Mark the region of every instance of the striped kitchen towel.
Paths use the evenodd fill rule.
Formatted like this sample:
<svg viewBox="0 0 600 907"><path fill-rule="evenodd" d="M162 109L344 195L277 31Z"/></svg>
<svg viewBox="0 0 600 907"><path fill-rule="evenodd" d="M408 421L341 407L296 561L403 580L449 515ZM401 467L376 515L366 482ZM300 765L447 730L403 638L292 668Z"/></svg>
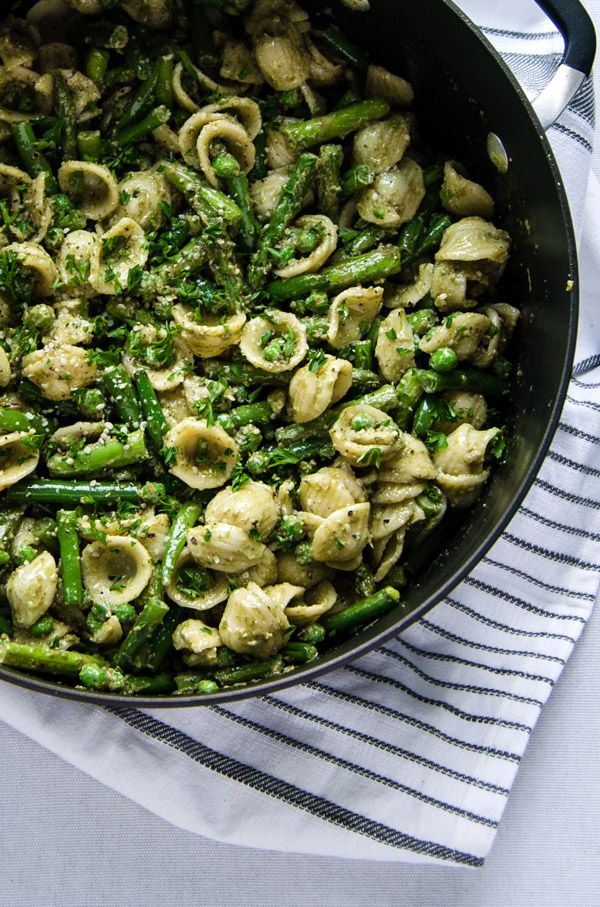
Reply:
<svg viewBox="0 0 600 907"><path fill-rule="evenodd" d="M500 540L467 579L446 600L401 636L345 667L298 688L225 707L142 712L132 705L111 710L38 696L3 683L0 717L91 775L178 826L221 841L271 849L379 860L481 865L491 845L529 736L590 614L597 593L600 540L600 342L594 322L594 275L600 272L600 188L593 174L588 185L593 133L592 87L587 83L551 135L581 233L582 311L577 364L554 445L526 501ZM484 0L464 0L463 5L498 47L528 90L540 89L560 57L561 39L535 7L498 0L490 10ZM501 23L520 20L519 30L507 31ZM582 218L588 192L587 219Z"/></svg>

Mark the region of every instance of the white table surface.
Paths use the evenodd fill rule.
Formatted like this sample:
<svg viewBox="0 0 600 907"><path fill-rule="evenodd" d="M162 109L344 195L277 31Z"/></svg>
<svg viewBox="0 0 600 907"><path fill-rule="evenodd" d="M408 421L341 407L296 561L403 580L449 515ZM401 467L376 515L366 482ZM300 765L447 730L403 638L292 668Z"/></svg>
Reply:
<svg viewBox="0 0 600 907"><path fill-rule="evenodd" d="M600 617L598 606L539 722L525 756L489 859L481 870L418 867L264 852L219 844L176 828L93 780L5 724L0 723L0 782L2 821L0 831L0 905L15 907L136 907L208 905L222 907L288 907L317 900L324 905L386 905L485 907L595 907L600 904ZM587 0L586 4L600 33L600 0Z"/></svg>

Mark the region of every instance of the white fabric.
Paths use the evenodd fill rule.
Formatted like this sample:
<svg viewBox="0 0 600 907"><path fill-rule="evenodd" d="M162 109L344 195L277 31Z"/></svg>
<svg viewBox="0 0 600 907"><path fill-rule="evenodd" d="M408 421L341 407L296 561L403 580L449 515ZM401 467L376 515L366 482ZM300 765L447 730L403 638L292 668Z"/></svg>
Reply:
<svg viewBox="0 0 600 907"><path fill-rule="evenodd" d="M0 717L90 774L177 825L223 841L280 850L379 860L421 862L440 860L478 866L488 852L530 732L592 608L598 584L600 491L595 457L600 441L600 370L588 367L600 348L592 291L600 257L595 231L582 221L582 306L577 361L579 366L552 450L524 506L487 557L445 602L399 638L347 667L300 688L222 708L141 713L131 704L114 712L38 696L3 683ZM561 43L532 4L523 4L523 27L513 3L503 0L490 11L482 0L462 4L501 47L522 79L526 73L526 55L556 53ZM593 126L577 103L550 132L576 216L580 218L586 190L597 211L600 192L595 176L587 184ZM498 34L508 21L512 32L527 26L528 37Z"/></svg>

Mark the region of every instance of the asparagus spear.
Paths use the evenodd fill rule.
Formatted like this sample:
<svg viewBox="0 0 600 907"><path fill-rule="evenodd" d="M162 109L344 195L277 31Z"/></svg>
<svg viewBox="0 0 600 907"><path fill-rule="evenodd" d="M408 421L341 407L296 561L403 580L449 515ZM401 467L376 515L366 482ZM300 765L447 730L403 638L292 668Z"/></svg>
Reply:
<svg viewBox="0 0 600 907"><path fill-rule="evenodd" d="M78 148L74 99L65 77L60 71L56 71L53 75L54 109L59 121L61 130L63 157L68 160L76 159L78 154Z"/></svg>
<svg viewBox="0 0 600 907"><path fill-rule="evenodd" d="M340 182L340 171L343 159L343 150L341 146L336 144L330 144L322 147L320 152L317 175L318 210L336 223L339 218L341 189Z"/></svg>
<svg viewBox="0 0 600 907"><path fill-rule="evenodd" d="M347 633L380 617L397 605L400 599L400 593L394 588L388 586L370 596L352 604L344 609L333 614L327 614L321 619L321 623L325 630L327 637L331 637Z"/></svg>
<svg viewBox="0 0 600 907"><path fill-rule="evenodd" d="M291 147L299 150L308 148L341 137L387 115L390 110L389 105L384 100L375 98L362 101L336 111L304 121L294 123L284 126L282 130Z"/></svg>
<svg viewBox="0 0 600 907"><path fill-rule="evenodd" d="M118 134L131 125L138 122L149 113L153 105L158 74L157 67L155 64L149 75L133 93L131 97L113 126L114 133Z"/></svg>
<svg viewBox="0 0 600 907"><path fill-rule="evenodd" d="M227 686L254 681L264 677L279 673L283 668L283 661L280 655L266 661L253 664L242 665L237 667L219 669L213 672L214 679L222 686Z"/></svg>
<svg viewBox="0 0 600 907"><path fill-rule="evenodd" d="M343 262L326 268L316 274L306 274L286 279L273 281L267 285L266 291L276 303L288 299L297 299L317 290L328 292L337 291L356 284L369 283L380 281L401 271L403 267L400 251L392 245L384 245L368 253L351 258Z"/></svg>
<svg viewBox="0 0 600 907"><path fill-rule="evenodd" d="M110 53L106 48L91 47L85 57L84 69L86 76L94 82L98 88L102 89L104 85L104 81L110 60Z"/></svg>
<svg viewBox="0 0 600 907"><path fill-rule="evenodd" d="M35 177L40 173L46 173L46 184L49 192L58 192L58 186L50 165L47 159L39 149L37 140L32 127L28 121L13 123L11 127L12 136L16 146L17 152L24 168L30 176Z"/></svg>
<svg viewBox="0 0 600 907"><path fill-rule="evenodd" d="M205 183L198 174L184 165L173 162L162 164L161 171L169 182L184 195L189 204L204 218L211 219L215 217L222 220L226 223L235 225L240 221L242 214L237 204L223 193Z"/></svg>
<svg viewBox="0 0 600 907"><path fill-rule="evenodd" d="M171 116L171 112L169 108L163 105L160 105L155 108L143 118L125 127L116 133L114 138L115 144L119 147L125 147L136 143L142 140L151 132L158 127L167 123Z"/></svg>
<svg viewBox="0 0 600 907"><path fill-rule="evenodd" d="M300 211L304 197L313 181L317 165L317 157L311 153L300 155L291 172L288 180L282 191L269 223L259 238L256 251L252 257L248 270L248 280L251 290L258 290L271 268L270 249L275 248L283 237L285 230Z"/></svg>
<svg viewBox="0 0 600 907"><path fill-rule="evenodd" d="M248 179L245 173L241 172L238 162L231 154L221 154L212 162L216 172L224 181L228 191L238 206L241 213L239 239L244 248L250 252L255 249L258 227L251 199Z"/></svg>
<svg viewBox="0 0 600 907"><path fill-rule="evenodd" d="M52 649L42 644L36 645L30 645L11 641L3 637L0 641L0 664L25 670L61 675L78 675L82 667L86 665L93 665L99 667L105 666L106 662L98 656L75 651L56 648Z"/></svg>

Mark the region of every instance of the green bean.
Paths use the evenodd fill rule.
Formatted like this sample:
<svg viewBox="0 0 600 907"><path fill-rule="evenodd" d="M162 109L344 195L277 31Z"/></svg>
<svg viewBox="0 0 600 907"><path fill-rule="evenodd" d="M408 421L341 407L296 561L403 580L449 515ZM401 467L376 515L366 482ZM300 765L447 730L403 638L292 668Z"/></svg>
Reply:
<svg viewBox="0 0 600 907"><path fill-rule="evenodd" d="M110 53L106 48L91 47L88 51L85 57L84 69L86 76L94 82L98 88L103 89L104 81L107 72L110 58Z"/></svg>
<svg viewBox="0 0 600 907"><path fill-rule="evenodd" d="M81 388L72 393L71 399L75 402L80 413L88 419L98 419L98 416L104 412L107 404L106 398L100 389L96 388Z"/></svg>
<svg viewBox="0 0 600 907"><path fill-rule="evenodd" d="M451 219L445 214L435 214L420 214L404 226L401 232L398 245L402 258L402 267L406 268L428 253L439 247L444 233L451 223Z"/></svg>
<svg viewBox="0 0 600 907"><path fill-rule="evenodd" d="M332 257L332 263L340 263L354 257L369 251L378 245L390 235L384 229L371 225L358 232Z"/></svg>
<svg viewBox="0 0 600 907"><path fill-rule="evenodd" d="M182 619L180 608L171 607L163 622L152 636L136 660L136 666L154 671L159 669L173 646L172 639L173 632Z"/></svg>
<svg viewBox="0 0 600 907"><path fill-rule="evenodd" d="M214 671L214 678L221 686L228 686L237 684L251 682L269 676L280 673L283 668L283 661L281 656L276 656L272 659L254 664L243 665L226 669L221 669Z"/></svg>
<svg viewBox="0 0 600 907"><path fill-rule="evenodd" d="M333 614L326 614L321 619L321 623L325 630L327 637L332 637L349 632L367 624L380 617L398 605L400 598L400 593L389 585L374 594L352 604Z"/></svg>
<svg viewBox="0 0 600 907"><path fill-rule="evenodd" d="M6 499L9 504L66 504L93 503L106 504L127 501L134 503L157 503L165 498L166 490L163 484L149 482L144 484L105 482L100 481L80 482L60 480L37 479L39 480L26 480L13 486L7 491Z"/></svg>
<svg viewBox="0 0 600 907"><path fill-rule="evenodd" d="M130 668L135 665L135 660L162 623L170 608L158 598L153 597L148 600L139 614L129 632L122 641L119 648L112 658L112 662L117 668L124 669Z"/></svg>
<svg viewBox="0 0 600 907"><path fill-rule="evenodd" d="M218 63L218 52L213 37L212 28L207 18L206 13L201 4L196 0L189 0L184 4L188 17L195 58L200 68L213 67Z"/></svg>
<svg viewBox="0 0 600 907"><path fill-rule="evenodd" d="M265 178L269 170L266 153L266 132L261 130L254 140L254 145L256 154L254 166L250 174L253 181L257 181Z"/></svg>
<svg viewBox="0 0 600 907"><path fill-rule="evenodd" d="M251 259L248 270L248 281L251 289L256 290L261 286L271 267L270 250L278 245L282 239L286 229L300 211L304 197L312 184L316 171L318 158L312 154L301 154L296 162L280 195L275 209L268 224L263 230L259 238L257 248Z"/></svg>
<svg viewBox="0 0 600 907"><path fill-rule="evenodd" d="M106 369L102 376L102 380L118 415L120 420L132 428L139 428L142 421L142 414L131 378L123 365L115 365Z"/></svg>
<svg viewBox="0 0 600 907"><path fill-rule="evenodd" d="M266 426L270 425L273 419L273 411L271 406L267 401L240 406L227 413L223 413L217 416L217 422L229 433L245 425L252 424L259 426Z"/></svg>
<svg viewBox="0 0 600 907"><path fill-rule="evenodd" d="M141 120L133 123L116 133L114 138L115 144L119 147L125 147L136 143L145 138L148 134L158 127L167 123L171 116L171 112L168 107L162 105L157 107Z"/></svg>
<svg viewBox="0 0 600 907"><path fill-rule="evenodd" d="M77 159L78 149L75 108L73 95L64 76L60 71L55 71L53 77L54 109L60 124L61 141L63 154L63 158L70 160Z"/></svg>
<svg viewBox="0 0 600 907"><path fill-rule="evenodd" d="M137 393L146 427L153 449L157 455L162 456L164 442L164 436L169 428L160 403L146 371L138 368L134 377Z"/></svg>
<svg viewBox="0 0 600 907"><path fill-rule="evenodd" d="M37 546L43 546L54 553L58 551L57 524L55 520L50 517L43 517L36 520L31 529L32 534L35 540Z"/></svg>
<svg viewBox="0 0 600 907"><path fill-rule="evenodd" d="M282 127L282 132L292 148L302 150L341 137L387 115L390 109L388 104L383 99L368 99L356 103L342 109L307 120L293 123Z"/></svg>
<svg viewBox="0 0 600 907"><path fill-rule="evenodd" d="M285 388L289 384L290 376L283 373L271 373L257 368L246 362L239 362L223 363L213 359L206 359L203 364L205 375L212 380L220 380L231 386L242 385L246 388L271 386L277 388Z"/></svg>
<svg viewBox="0 0 600 907"><path fill-rule="evenodd" d="M157 66L154 66L150 74L134 92L127 102L122 112L113 125L113 131L118 135L122 136L124 130L144 117L148 114L154 103L155 89L157 83L158 73Z"/></svg>
<svg viewBox="0 0 600 907"><path fill-rule="evenodd" d="M98 656L75 651L49 647L43 644L37 644L33 645L14 642L0 637L0 664L24 670L33 671L55 675L77 675L84 665L106 666L106 662Z"/></svg>
<svg viewBox="0 0 600 907"><path fill-rule="evenodd" d="M266 292L277 302L290 299L298 299L316 290L330 292L358 284L376 282L400 272L403 266L399 250L392 246L386 245L365 254L354 257L335 265L330 266L315 274L306 274L281 280L274 281L267 285Z"/></svg>
<svg viewBox="0 0 600 907"><path fill-rule="evenodd" d="M81 475L92 474L108 469L114 469L140 462L148 457L143 430L139 429L129 433L124 442L116 438L88 445L81 450L74 452L56 453L47 458L48 471L52 477L72 477Z"/></svg>
<svg viewBox="0 0 600 907"><path fill-rule="evenodd" d="M365 70L368 64L368 60L364 52L357 47L342 34L337 27L331 25L323 31L318 33L320 38L345 60L353 66Z"/></svg>
<svg viewBox="0 0 600 907"><path fill-rule="evenodd" d="M192 502L186 502L180 508L172 523L165 545L162 563L161 574L163 586L168 586L173 578L177 561L186 543L187 531L193 527L197 521L201 512L200 506Z"/></svg>
<svg viewBox="0 0 600 907"><path fill-rule="evenodd" d="M57 533L60 551L60 556L64 601L66 606L81 606L83 602L83 589L81 567L79 552L79 539L77 529L77 511L59 510L57 514Z"/></svg>
<svg viewBox="0 0 600 907"><path fill-rule="evenodd" d="M318 657L318 651L315 645L305 642L297 641L293 641L288 643L281 651L281 655L285 661L294 664L304 664Z"/></svg>
<svg viewBox="0 0 600 907"><path fill-rule="evenodd" d="M344 196L349 196L362 189L367 188L373 183L376 177L375 171L366 164L358 164L351 168L342 175L341 182L341 191Z"/></svg>
<svg viewBox="0 0 600 907"><path fill-rule="evenodd" d="M335 222L339 220L340 206L340 199L342 191L340 184L340 171L343 159L343 149L339 144L323 145L320 151L317 173L317 184L318 210Z"/></svg>
<svg viewBox="0 0 600 907"><path fill-rule="evenodd" d="M37 434L46 434L48 430L48 420L44 417L29 411L26 412L8 407L0 407L0 432L4 433L21 432L29 432Z"/></svg>
<svg viewBox="0 0 600 907"><path fill-rule="evenodd" d="M508 392L508 381L490 372L474 369L456 370L445 373L424 370L419 372L419 380L423 389L429 394L454 389L463 389L480 393L493 399L499 399Z"/></svg>
<svg viewBox="0 0 600 907"><path fill-rule="evenodd" d="M12 136L16 146L17 152L24 168L30 176L35 177L40 173L45 173L47 189L52 193L58 191L58 186L50 165L47 159L39 149L37 139L29 122L25 121L18 123L12 123L11 128Z"/></svg>
<svg viewBox="0 0 600 907"><path fill-rule="evenodd" d="M173 83L174 61L172 55L159 57L156 66L157 81L156 79L155 93L156 99L159 104L172 110L174 103Z"/></svg>

